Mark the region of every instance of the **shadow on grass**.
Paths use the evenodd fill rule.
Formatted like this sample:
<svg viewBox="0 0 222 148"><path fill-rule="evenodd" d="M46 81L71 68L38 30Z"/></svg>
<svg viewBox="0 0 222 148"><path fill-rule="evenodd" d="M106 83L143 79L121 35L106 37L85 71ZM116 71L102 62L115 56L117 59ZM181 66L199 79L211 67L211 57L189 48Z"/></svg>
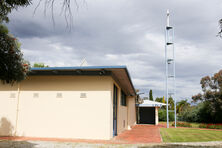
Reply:
<svg viewBox="0 0 222 148"><path fill-rule="evenodd" d="M0 148L34 148L36 144L35 144L28 142L24 141L20 141L4 140L0 140ZM14 129L13 125L11 123L6 117L2 117L0 121L0 136L7 137L13 137Z"/></svg>
<svg viewBox="0 0 222 148"><path fill-rule="evenodd" d="M36 144L25 141L17 141L3 140L4 141L0 141L0 148L35 148L35 146Z"/></svg>
<svg viewBox="0 0 222 148"><path fill-rule="evenodd" d="M148 146L142 146L137 148L201 148L199 147L204 148L221 148L221 146L206 146L194 145L196 146L189 145L175 144L165 144L163 145Z"/></svg>

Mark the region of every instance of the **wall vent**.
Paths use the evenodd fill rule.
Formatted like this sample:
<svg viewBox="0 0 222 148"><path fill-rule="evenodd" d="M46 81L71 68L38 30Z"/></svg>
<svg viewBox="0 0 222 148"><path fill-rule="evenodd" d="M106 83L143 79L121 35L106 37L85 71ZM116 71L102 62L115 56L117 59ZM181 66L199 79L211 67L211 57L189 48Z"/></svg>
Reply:
<svg viewBox="0 0 222 148"><path fill-rule="evenodd" d="M87 98L86 93L80 93L80 98Z"/></svg>
<svg viewBox="0 0 222 148"><path fill-rule="evenodd" d="M62 96L63 98L62 93L57 93L56 98L62 98Z"/></svg>
<svg viewBox="0 0 222 148"><path fill-rule="evenodd" d="M33 98L39 98L39 93L33 93Z"/></svg>
<svg viewBox="0 0 222 148"><path fill-rule="evenodd" d="M16 93L10 93L9 99L10 98L16 98Z"/></svg>

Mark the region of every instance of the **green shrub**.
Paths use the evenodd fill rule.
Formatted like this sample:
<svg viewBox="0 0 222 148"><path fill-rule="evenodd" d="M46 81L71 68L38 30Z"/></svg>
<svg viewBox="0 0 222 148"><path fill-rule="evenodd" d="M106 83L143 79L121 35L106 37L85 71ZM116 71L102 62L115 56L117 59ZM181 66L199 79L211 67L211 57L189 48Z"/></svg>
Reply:
<svg viewBox="0 0 222 148"><path fill-rule="evenodd" d="M197 115L199 110L200 109L196 106L192 106L194 107L190 107L183 111L179 113L178 118L179 121L193 122L197 122L199 119Z"/></svg>
<svg viewBox="0 0 222 148"><path fill-rule="evenodd" d="M177 124L177 127L191 127L193 126L189 123L185 122L177 122L176 126ZM173 121L172 126L175 126L175 122L174 123Z"/></svg>
<svg viewBox="0 0 222 148"><path fill-rule="evenodd" d="M203 128L216 129L222 129L222 124L201 124L200 123L199 128Z"/></svg>
<svg viewBox="0 0 222 148"><path fill-rule="evenodd" d="M209 110L209 103L205 101L206 102L199 103L198 105L194 106L192 106L183 111L179 113L178 118L179 121L193 122L206 123L213 123L211 122L215 123L214 117L212 116L212 112L213 111Z"/></svg>
<svg viewBox="0 0 222 148"><path fill-rule="evenodd" d="M167 121L167 116L166 109L159 109L158 113L159 119L159 121ZM169 121L174 121L174 112L168 112L169 114Z"/></svg>
<svg viewBox="0 0 222 148"><path fill-rule="evenodd" d="M201 124L200 123L199 128L207 128L207 124Z"/></svg>

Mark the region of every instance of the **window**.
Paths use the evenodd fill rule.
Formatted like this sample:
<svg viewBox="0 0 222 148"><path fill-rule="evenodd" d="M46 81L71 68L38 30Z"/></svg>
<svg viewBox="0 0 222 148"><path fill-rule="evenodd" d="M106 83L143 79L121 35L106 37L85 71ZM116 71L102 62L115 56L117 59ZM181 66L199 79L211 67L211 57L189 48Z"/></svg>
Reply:
<svg viewBox="0 0 222 148"><path fill-rule="evenodd" d="M126 106L126 96L124 92L122 90L121 93L121 104L122 106Z"/></svg>

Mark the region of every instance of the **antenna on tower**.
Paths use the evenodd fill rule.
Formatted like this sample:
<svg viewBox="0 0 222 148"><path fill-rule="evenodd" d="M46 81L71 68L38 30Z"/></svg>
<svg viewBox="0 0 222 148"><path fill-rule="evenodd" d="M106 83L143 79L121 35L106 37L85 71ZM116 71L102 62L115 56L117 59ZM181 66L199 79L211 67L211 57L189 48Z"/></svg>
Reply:
<svg viewBox="0 0 222 148"><path fill-rule="evenodd" d="M85 58L83 58L83 60L81 62L80 66L88 66L88 64Z"/></svg>
<svg viewBox="0 0 222 148"><path fill-rule="evenodd" d="M170 26L169 23L169 18L170 12L169 14L169 9L167 9L167 26L169 27Z"/></svg>
<svg viewBox="0 0 222 148"><path fill-rule="evenodd" d="M175 71L175 59L174 42L174 29L171 25L170 27L170 14L168 9L167 11L167 21L165 31L165 64L166 68L165 79L165 96L167 103L167 128L169 128L169 121L168 106L168 102L169 96L173 98L174 100L174 104L175 122L175 129L176 127L176 99L175 82L175 76L176 78Z"/></svg>

